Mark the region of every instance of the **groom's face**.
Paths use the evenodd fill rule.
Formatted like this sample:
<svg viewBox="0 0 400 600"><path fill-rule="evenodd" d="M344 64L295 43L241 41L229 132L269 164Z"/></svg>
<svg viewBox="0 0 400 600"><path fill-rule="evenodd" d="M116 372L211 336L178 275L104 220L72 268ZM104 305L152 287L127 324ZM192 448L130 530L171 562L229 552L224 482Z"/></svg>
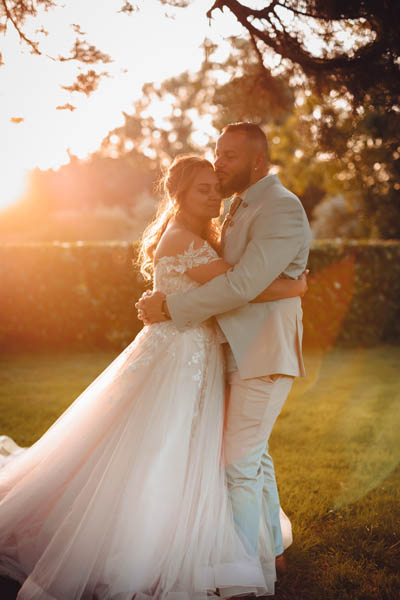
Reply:
<svg viewBox="0 0 400 600"><path fill-rule="evenodd" d="M225 132L217 140L214 165L220 183L220 187L223 197L228 197L236 193L240 193L250 185L254 151L250 143L246 132L240 131L234 132Z"/></svg>

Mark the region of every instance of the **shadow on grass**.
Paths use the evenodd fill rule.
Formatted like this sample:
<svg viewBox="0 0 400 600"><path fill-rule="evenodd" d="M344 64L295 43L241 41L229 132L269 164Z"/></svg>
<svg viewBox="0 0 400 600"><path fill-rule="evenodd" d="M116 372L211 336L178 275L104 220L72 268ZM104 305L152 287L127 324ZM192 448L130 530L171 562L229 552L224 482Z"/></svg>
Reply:
<svg viewBox="0 0 400 600"><path fill-rule="evenodd" d="M315 515L315 520L311 519L302 528L300 523L294 523L294 544L287 551L288 570L278 581L275 598L281 600L400 600L400 540L398 536L399 519L397 490L400 484L400 467L381 486L354 503L343 507L339 510L330 509L325 515Z"/></svg>

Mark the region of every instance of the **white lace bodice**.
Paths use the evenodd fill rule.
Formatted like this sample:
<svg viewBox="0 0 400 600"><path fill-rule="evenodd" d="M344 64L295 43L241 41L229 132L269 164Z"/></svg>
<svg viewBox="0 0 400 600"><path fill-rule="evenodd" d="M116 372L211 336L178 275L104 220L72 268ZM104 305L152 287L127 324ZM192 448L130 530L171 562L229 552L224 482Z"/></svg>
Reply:
<svg viewBox="0 0 400 600"><path fill-rule="evenodd" d="M154 288L166 294L170 294L183 292L201 285L185 274L188 269L215 261L220 259L216 251L210 245L206 240L200 247L194 249L194 239L190 244L187 250L180 254L173 256L164 256L159 259L155 267L154 274Z"/></svg>
<svg viewBox="0 0 400 600"><path fill-rule="evenodd" d="M135 370L152 363L156 350L168 340L169 344L167 351L169 358L173 362L177 359L174 341L177 337L182 335L191 340L192 354L186 366L192 373L192 379L197 383L200 391L203 385L203 377L206 370L207 349L209 344L221 343L221 333L215 321L211 319L196 327L190 328L183 333L179 332L172 320L157 323L143 328L132 344L140 348L140 355L130 363L130 369ZM220 259L217 253L206 240L199 248L194 248L194 240L183 253L172 256L164 256L159 259L154 270L154 289L167 294L181 293L201 285L189 277L186 273L188 269ZM124 352L131 353L131 346L128 346ZM198 399L199 407L202 401Z"/></svg>

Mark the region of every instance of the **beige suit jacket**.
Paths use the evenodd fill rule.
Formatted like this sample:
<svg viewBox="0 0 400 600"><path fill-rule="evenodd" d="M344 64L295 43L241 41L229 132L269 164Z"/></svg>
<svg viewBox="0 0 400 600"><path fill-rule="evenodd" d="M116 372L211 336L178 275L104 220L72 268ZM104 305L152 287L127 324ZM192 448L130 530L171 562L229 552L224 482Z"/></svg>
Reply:
<svg viewBox="0 0 400 600"><path fill-rule="evenodd" d="M172 319L180 331L195 326L215 315L230 345L237 364L241 378L246 379L278 373L294 376L301 376L305 374L302 356L302 311L300 298L292 298L271 302L248 304L282 273L296 279L306 268L311 237L310 229L306 215L300 200L282 185L276 175L270 175L261 179L248 189L245 200L236 211L231 224L224 233L224 259L234 265L228 272L195 289L182 294L169 295L166 302Z"/></svg>

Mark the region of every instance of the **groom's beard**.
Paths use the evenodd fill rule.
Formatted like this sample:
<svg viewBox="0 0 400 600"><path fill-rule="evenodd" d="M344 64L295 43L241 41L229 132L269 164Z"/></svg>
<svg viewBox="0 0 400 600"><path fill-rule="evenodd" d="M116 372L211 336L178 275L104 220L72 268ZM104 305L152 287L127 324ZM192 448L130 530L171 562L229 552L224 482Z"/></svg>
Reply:
<svg viewBox="0 0 400 600"><path fill-rule="evenodd" d="M249 187L251 182L251 166L250 162L246 165L245 165L241 171L236 173L228 178L220 179L220 190L222 194L225 198L229 197L236 193L240 193ZM218 170L217 175L218 177Z"/></svg>

